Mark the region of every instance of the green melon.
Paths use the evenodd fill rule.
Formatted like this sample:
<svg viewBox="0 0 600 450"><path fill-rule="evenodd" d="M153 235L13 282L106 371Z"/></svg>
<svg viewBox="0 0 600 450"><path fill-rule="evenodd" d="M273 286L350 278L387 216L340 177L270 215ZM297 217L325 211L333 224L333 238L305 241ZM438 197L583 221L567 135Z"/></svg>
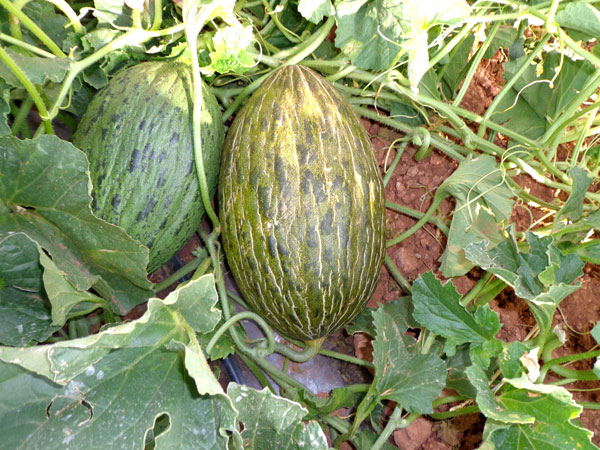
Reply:
<svg viewBox="0 0 600 450"><path fill-rule="evenodd" d="M300 66L286 66L273 73L252 96L233 121L224 145L218 192L223 244L228 263L238 286L247 302L275 329L287 336L309 341L325 336L347 323L361 311L375 289L384 257L385 212L383 185L368 136L350 105L336 89L317 73Z"/></svg>
<svg viewBox="0 0 600 450"><path fill-rule="evenodd" d="M122 70L111 79L109 83L91 102L73 137L73 143L88 154L90 165L90 173L93 186L93 211L98 217L124 228L130 235L150 248L149 272L156 270L176 253L198 227L205 211L200 196L194 160L192 137L192 79L190 66L179 62L147 62ZM224 132L220 111L215 98L203 83L202 94L203 104L201 116L201 128L203 159L208 185L212 197L217 183Z"/></svg>

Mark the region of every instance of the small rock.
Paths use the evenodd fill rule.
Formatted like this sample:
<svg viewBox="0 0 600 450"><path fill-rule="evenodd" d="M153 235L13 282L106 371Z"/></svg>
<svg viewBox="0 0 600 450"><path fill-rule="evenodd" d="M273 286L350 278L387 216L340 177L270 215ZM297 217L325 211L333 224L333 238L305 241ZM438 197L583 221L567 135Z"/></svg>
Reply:
<svg viewBox="0 0 600 450"><path fill-rule="evenodd" d="M397 430L393 433L394 441L401 450L416 450L431 436L432 430L432 423L421 417L415 420L409 427L403 429Z"/></svg>

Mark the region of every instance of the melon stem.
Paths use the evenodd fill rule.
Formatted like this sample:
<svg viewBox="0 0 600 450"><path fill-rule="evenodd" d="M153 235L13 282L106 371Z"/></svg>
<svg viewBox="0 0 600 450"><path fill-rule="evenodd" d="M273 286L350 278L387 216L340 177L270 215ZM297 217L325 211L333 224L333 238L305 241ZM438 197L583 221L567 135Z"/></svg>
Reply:
<svg viewBox="0 0 600 450"><path fill-rule="evenodd" d="M306 362L310 360L317 355L320 350L323 343L326 337L321 337L316 339L312 340L305 341L305 347L300 351L294 350L292 347L278 343L276 343L275 348L275 352L280 354L295 362Z"/></svg>

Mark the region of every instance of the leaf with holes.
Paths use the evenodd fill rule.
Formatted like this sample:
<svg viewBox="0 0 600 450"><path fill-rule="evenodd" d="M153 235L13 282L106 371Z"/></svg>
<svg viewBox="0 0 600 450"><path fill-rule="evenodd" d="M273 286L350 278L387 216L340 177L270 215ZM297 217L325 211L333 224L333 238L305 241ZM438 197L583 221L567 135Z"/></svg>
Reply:
<svg viewBox="0 0 600 450"><path fill-rule="evenodd" d="M194 329L209 332L221 316L214 308L216 299L213 275L207 275L171 293L165 300L151 299L146 313L138 320L114 326L95 335L54 344L27 348L0 347L0 392L20 401L3 401L0 407L0 430L8 448L21 449L32 448L59 449L68 444L71 448L81 448L95 441L109 447L142 447L147 433L152 430L158 417L166 414L170 426L162 433L155 437L157 448L227 448L228 437L225 430L235 430L235 412L207 363L197 341ZM7 394L14 382L20 387L17 394Z"/></svg>
<svg viewBox="0 0 600 450"><path fill-rule="evenodd" d="M317 422L312 421L305 423L302 419L307 414L307 410L297 403L274 395L266 388L260 391L234 383L230 383L227 392L235 407L240 412L239 419L244 428L241 434L244 441L244 448L260 450L300 449L328 450L327 439Z"/></svg>

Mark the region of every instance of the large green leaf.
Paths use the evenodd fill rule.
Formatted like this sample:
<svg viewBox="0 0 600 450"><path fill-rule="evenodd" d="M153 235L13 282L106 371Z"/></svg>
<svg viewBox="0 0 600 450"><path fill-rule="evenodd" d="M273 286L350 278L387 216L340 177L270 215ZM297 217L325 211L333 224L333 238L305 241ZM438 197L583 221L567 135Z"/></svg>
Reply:
<svg viewBox="0 0 600 450"><path fill-rule="evenodd" d="M107 302L88 291L82 291L78 290L71 284L48 256L42 251L40 251L40 262L44 268L43 280L46 293L52 306L52 324L59 326L64 325L72 311L79 306L85 311L90 311L97 308L101 305L106 305Z"/></svg>
<svg viewBox="0 0 600 450"><path fill-rule="evenodd" d="M43 0L32 0L27 2L23 8L23 12L41 29L42 29L51 40L60 47L63 41L66 39L69 32L68 23L68 19L55 8L50 2ZM33 44L39 47L44 48L43 44L33 35L27 27L21 26L24 40Z"/></svg>
<svg viewBox="0 0 600 450"><path fill-rule="evenodd" d="M414 317L422 326L447 339L446 350L450 355L454 354L454 348L458 345L469 343L475 345L483 345L493 340L501 325L497 314L486 305L478 308L474 314L467 311L460 303L461 297L452 283L448 282L443 285L431 271L419 276L414 283L413 290Z"/></svg>
<svg viewBox="0 0 600 450"><path fill-rule="evenodd" d="M376 0L368 2L367 0L356 0L341 3L337 6L336 16L337 24L335 45L343 51L357 67L364 69L384 70L390 66L396 56L400 52L404 34L408 29L408 24L404 18L404 8L402 0Z"/></svg>
<svg viewBox="0 0 600 450"><path fill-rule="evenodd" d="M244 449L269 450L276 450L283 449L298 450L305 449L324 450L328 449L327 441L318 423L313 421L306 423L301 419L307 414L307 410L297 403L274 395L266 388L260 391L234 383L230 383L227 392L239 414L239 419L243 426L242 436L244 443Z"/></svg>
<svg viewBox="0 0 600 450"><path fill-rule="evenodd" d="M438 189L437 195L453 195L456 201L456 205L448 236L448 242L445 250L441 258L441 271L445 277L459 276L468 272L473 266L473 262L468 260L465 256L464 250L467 245L484 239L490 242L492 246L500 242L503 238L503 224L510 216L513 207L512 192L506 183L503 172L494 158L486 155L480 155L476 157L470 156L463 161L451 176L447 178Z"/></svg>
<svg viewBox="0 0 600 450"><path fill-rule="evenodd" d="M323 17L327 17L335 13L335 10L332 4L331 0L299 0L298 5L298 11L308 20L314 23L318 24L323 18Z"/></svg>
<svg viewBox="0 0 600 450"><path fill-rule="evenodd" d="M46 81L50 81L59 82L63 80L72 62L69 58L50 58L35 56L24 55L8 49L5 50L14 62L22 70L32 83L42 84ZM6 64L0 64L0 78L4 79L8 84L14 87L23 87L22 84Z"/></svg>
<svg viewBox="0 0 600 450"><path fill-rule="evenodd" d="M51 325L50 304L43 287L42 276L42 268L39 262L38 246L21 232L0 238L0 343L5 345L18 346L24 346L34 342L43 341L53 334L59 327Z"/></svg>
<svg viewBox="0 0 600 450"><path fill-rule="evenodd" d="M581 2L568 3L565 8L557 13L554 20L561 26L578 33L584 36L584 39L589 40L600 36L600 10L589 3Z"/></svg>
<svg viewBox="0 0 600 450"><path fill-rule="evenodd" d="M481 411L487 418L496 420L505 423L510 423L529 424L534 423L535 419L528 413L521 411L514 411L504 406L496 397L490 387L490 379L482 368L476 365L472 365L465 370L469 380L475 388L477 392L476 397L476 401L478 406Z"/></svg>
<svg viewBox="0 0 600 450"><path fill-rule="evenodd" d="M520 252L516 241L512 235L495 247L490 249L487 242L483 241L468 245L465 250L467 257L476 264L491 272L514 288L516 293L519 297L539 303L547 301L557 305L565 296L551 298L550 292L554 294L564 291L573 291L580 286L570 286L576 279L582 275L583 262L574 254L563 255L554 245L551 237L540 238L528 231L526 237L530 247L528 252Z"/></svg>
<svg viewBox="0 0 600 450"><path fill-rule="evenodd" d="M585 88L595 75L595 70L592 64L584 60L573 60L556 52L551 52L546 56L541 76L536 76L536 66L529 66L498 105L496 112L490 119L497 123L503 124L512 130L534 139L541 137L549 126L562 114L569 102ZM527 56L503 63L505 80L511 79L522 66Z"/></svg>
<svg viewBox="0 0 600 450"><path fill-rule="evenodd" d="M569 219L569 223L580 219L583 213L583 205L587 191L593 179L589 177L586 171L579 167L574 167L568 172L573 182L572 186L572 190L567 200L558 212L554 224L555 229L559 224L559 218L563 217Z"/></svg>
<svg viewBox="0 0 600 450"><path fill-rule="evenodd" d="M484 433L484 442L493 443L497 449L536 450L591 449L598 449L591 441L592 432L585 429L572 421L580 415L582 408L573 401L571 394L562 387L546 385L537 385L519 380L509 380L511 384L527 386L528 389L516 389L510 390L501 395L498 400L503 409L529 415L533 421L532 424L519 423L509 424L496 420L488 421Z"/></svg>
<svg viewBox="0 0 600 450"><path fill-rule="evenodd" d="M400 302L391 302L379 308L373 312L374 322L376 329L376 338L373 342L373 354L375 369L375 383L381 399L389 399L399 403L407 411L425 414L432 412L432 402L439 395L446 382L446 364L436 354L424 354L420 352L414 340L404 335L408 327L403 314L405 310Z"/></svg>
<svg viewBox="0 0 600 450"><path fill-rule="evenodd" d="M575 254L564 254L559 251L554 244L551 237L540 238L528 231L526 236L529 247L529 252L521 252L512 233L501 243L490 249L486 241L469 244L465 249L465 253L468 259L495 275L514 288L516 295L528 301L535 318L543 332L548 332L557 306L567 296L581 287L581 283L572 284L582 275L583 261Z"/></svg>
<svg viewBox="0 0 600 450"><path fill-rule="evenodd" d="M33 140L21 140L11 137L0 138L0 200L12 213L0 216L0 239L16 232L24 233L50 254L54 262L76 289L83 291L93 287L98 293L111 302L116 312L122 314L149 297L151 284L147 281L145 269L148 259L148 250L138 242L129 237L122 229L96 218L91 211L91 185L89 180L87 159L84 154L69 143L52 136L45 135Z"/></svg>
<svg viewBox="0 0 600 450"><path fill-rule="evenodd" d="M63 449L67 443L71 448L142 448L146 436L158 417L166 416L170 426L156 438L156 448L206 449L227 448L228 437L225 430L235 430L235 411L211 371L197 342L194 328L208 332L220 318L219 312L213 308L216 298L213 275L207 275L168 295L165 300L150 299L146 313L138 320L109 328L98 334L79 339L30 348L16 348L0 347L1 371L0 392L5 392L11 387L18 390L12 396L20 401L0 402L0 428L7 448L21 449Z"/></svg>

